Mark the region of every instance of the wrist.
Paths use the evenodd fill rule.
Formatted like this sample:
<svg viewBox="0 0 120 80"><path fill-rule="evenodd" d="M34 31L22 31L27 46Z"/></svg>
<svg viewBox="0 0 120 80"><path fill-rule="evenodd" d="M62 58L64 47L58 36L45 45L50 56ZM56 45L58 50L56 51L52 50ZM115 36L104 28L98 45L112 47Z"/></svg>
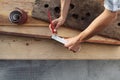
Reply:
<svg viewBox="0 0 120 80"><path fill-rule="evenodd" d="M61 15L59 18L64 21L67 19L65 17Z"/></svg>
<svg viewBox="0 0 120 80"><path fill-rule="evenodd" d="M85 42L84 35L85 34L81 32L78 36L79 41L80 43Z"/></svg>

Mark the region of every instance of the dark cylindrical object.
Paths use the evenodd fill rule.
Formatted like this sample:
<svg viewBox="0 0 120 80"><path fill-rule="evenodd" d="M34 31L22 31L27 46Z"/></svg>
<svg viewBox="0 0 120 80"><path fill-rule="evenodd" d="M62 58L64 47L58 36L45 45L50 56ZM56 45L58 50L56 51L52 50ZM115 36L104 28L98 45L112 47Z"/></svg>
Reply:
<svg viewBox="0 0 120 80"><path fill-rule="evenodd" d="M19 24L23 24L26 23L27 19L28 19L28 15L27 14L24 10L17 8L16 9L12 11L9 15L9 19L11 23Z"/></svg>

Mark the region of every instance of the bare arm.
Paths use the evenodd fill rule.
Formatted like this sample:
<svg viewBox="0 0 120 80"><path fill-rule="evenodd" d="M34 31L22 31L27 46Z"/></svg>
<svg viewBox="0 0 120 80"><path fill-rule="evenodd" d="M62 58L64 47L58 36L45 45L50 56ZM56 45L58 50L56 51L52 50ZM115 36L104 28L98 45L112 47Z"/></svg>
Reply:
<svg viewBox="0 0 120 80"><path fill-rule="evenodd" d="M106 9L105 9L103 13L99 16L89 25L87 29L86 29L81 33L79 35L80 42L86 40L90 38L99 32L103 29L115 19L117 13L116 12L112 12Z"/></svg>
<svg viewBox="0 0 120 80"><path fill-rule="evenodd" d="M80 46L79 47L79 43L84 42L86 42L84 41L90 38L95 35L103 29L114 20L116 16L116 12L112 12L106 9L105 9L103 13L99 16L89 25L87 29L86 29L78 35L74 37L67 39L65 40L69 41L65 44L65 48L66 46L69 50L76 51L74 52L78 51Z"/></svg>
<svg viewBox="0 0 120 80"><path fill-rule="evenodd" d="M60 17L52 21L53 24L55 28L54 29L55 32L57 32L57 28L58 28L62 25L63 25L66 19L68 13L69 7L71 0L61 0L61 10ZM51 23L49 26L49 27L51 31Z"/></svg>
<svg viewBox="0 0 120 80"><path fill-rule="evenodd" d="M71 0L61 0L61 18L63 18L65 20L67 16L69 8L69 7Z"/></svg>

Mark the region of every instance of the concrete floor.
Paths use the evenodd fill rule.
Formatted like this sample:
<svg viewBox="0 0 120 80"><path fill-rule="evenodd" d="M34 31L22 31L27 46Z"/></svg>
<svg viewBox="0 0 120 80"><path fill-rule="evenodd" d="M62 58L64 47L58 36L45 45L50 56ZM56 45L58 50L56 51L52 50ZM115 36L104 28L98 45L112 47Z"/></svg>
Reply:
<svg viewBox="0 0 120 80"><path fill-rule="evenodd" d="M3 60L5 61L0 61L0 80L120 80L120 61L11 61Z"/></svg>

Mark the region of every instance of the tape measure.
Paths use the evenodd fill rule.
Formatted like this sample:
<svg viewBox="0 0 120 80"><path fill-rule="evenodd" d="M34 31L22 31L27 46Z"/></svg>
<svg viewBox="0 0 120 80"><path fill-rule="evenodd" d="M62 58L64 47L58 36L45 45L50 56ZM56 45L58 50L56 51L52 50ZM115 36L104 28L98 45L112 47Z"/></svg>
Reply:
<svg viewBox="0 0 120 80"><path fill-rule="evenodd" d="M12 23L19 24L23 24L27 22L28 17L27 12L26 12L23 10L19 8L15 8L15 11L14 9L11 13L10 11L9 18L10 22Z"/></svg>

